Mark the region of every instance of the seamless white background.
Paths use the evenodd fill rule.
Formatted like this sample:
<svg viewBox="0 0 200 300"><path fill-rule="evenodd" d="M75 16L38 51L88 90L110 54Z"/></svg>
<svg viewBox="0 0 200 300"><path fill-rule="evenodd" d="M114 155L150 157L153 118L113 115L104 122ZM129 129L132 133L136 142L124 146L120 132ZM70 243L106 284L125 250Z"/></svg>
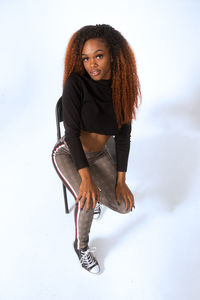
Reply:
<svg viewBox="0 0 200 300"><path fill-rule="evenodd" d="M200 23L199 19L200 4L198 0L153 1L143 0L127 1L50 1L46 0L38 1L0 1L1 34L0 77L0 136L1 140L0 209L0 300L49 300L80 299L89 300L132 299L143 300L200 299L199 281L200 275L200 264L199 255L200 249L199 188L200 162L199 156L200 148L200 90L199 86L200 70ZM105 208L101 220L93 223L90 239L90 246L97 246L96 255L101 265L102 275L94 277L81 269L72 247L74 236L73 210L69 215L65 215L61 184L53 168L51 161L51 152L56 140L56 133L54 111L56 102L62 93L63 66L65 50L69 39L74 32L84 25L108 23L116 28L127 38L135 53L141 85L143 101L133 125L132 140L127 177L127 182L135 195L136 209L129 215L119 215ZM69 194L69 202L71 208L74 202L73 198Z"/></svg>

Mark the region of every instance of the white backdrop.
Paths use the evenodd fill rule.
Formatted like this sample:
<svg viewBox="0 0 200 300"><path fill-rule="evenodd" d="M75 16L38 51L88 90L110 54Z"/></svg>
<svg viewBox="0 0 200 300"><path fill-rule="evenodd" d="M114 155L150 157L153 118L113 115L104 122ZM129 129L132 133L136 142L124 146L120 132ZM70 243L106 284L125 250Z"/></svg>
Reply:
<svg viewBox="0 0 200 300"><path fill-rule="evenodd" d="M90 299L97 300L124 299L151 300L188 299L197 300L200 296L199 279L200 275L199 242L200 226L199 216L200 134L200 105L199 100L200 54L200 2L193 0L150 1L146 0L120 1L50 1L46 0L8 1L0 0L1 35L0 78L0 115L1 156L0 253L0 300L49 299ZM69 215L65 215L60 181L53 168L51 161L51 151L56 140L55 118L54 114L55 104L62 92L62 83L64 56L67 43L72 34L83 25L108 23L118 30L127 38L135 53L143 98L143 103L139 109L137 119L133 124L132 140L127 177L127 182L135 195L136 209L131 215L123 216L105 209L101 220L93 224L90 240L92 245L97 247L96 255L101 265L102 275L94 277L81 270L77 259L72 248L74 234L73 211ZM70 208L73 204L73 199L69 196Z"/></svg>

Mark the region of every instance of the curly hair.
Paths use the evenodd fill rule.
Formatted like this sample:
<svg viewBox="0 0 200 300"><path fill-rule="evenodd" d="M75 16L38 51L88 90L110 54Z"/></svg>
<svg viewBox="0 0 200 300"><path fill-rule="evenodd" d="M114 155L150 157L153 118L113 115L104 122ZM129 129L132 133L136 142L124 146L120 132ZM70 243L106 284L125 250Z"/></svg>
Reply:
<svg viewBox="0 0 200 300"><path fill-rule="evenodd" d="M90 39L99 38L103 40L109 49L113 60L111 64L112 95L114 109L115 111L118 127L120 128L122 124L129 123L136 118L136 109L138 108L139 104L138 98L142 99L139 79L137 73L136 60L133 51L127 41L122 35L121 33L109 25L103 24L99 24L95 25L89 25L83 27L73 34L68 44L66 51L64 64L64 68L63 89L67 79L71 73L78 73L82 75L87 73L83 65L81 57L83 47L85 42Z"/></svg>

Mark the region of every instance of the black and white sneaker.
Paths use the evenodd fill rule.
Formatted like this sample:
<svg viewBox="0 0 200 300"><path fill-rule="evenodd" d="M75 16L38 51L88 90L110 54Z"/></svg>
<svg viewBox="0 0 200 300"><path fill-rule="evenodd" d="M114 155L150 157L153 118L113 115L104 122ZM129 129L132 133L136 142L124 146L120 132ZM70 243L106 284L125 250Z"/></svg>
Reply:
<svg viewBox="0 0 200 300"><path fill-rule="evenodd" d="M88 271L93 274L96 274L100 272L100 268L98 263L94 256L93 256L92 252L93 252L97 249L95 248L88 249L90 248L88 248L84 250L80 250L76 248L75 242L74 241L74 246L75 252L76 252L82 267L84 268Z"/></svg>
<svg viewBox="0 0 200 300"><path fill-rule="evenodd" d="M93 218L97 220L98 219L100 218L101 212L101 204L98 202L97 202L95 207L94 210L93 214Z"/></svg>

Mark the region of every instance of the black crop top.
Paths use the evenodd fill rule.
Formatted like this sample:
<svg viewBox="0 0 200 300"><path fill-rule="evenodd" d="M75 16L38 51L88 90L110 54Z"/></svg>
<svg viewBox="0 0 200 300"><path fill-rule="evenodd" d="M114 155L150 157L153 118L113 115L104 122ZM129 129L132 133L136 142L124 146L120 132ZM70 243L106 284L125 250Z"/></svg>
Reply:
<svg viewBox="0 0 200 300"><path fill-rule="evenodd" d="M77 170L89 166L80 139L80 130L82 129L88 132L101 134L115 136L117 171L126 172L130 147L130 142L131 124L125 124L118 130L116 118L113 105L112 96L111 80L101 80L95 81L88 75L82 75L73 73L68 77L63 90L62 100L63 116L65 131L65 140L68 146Z"/></svg>

